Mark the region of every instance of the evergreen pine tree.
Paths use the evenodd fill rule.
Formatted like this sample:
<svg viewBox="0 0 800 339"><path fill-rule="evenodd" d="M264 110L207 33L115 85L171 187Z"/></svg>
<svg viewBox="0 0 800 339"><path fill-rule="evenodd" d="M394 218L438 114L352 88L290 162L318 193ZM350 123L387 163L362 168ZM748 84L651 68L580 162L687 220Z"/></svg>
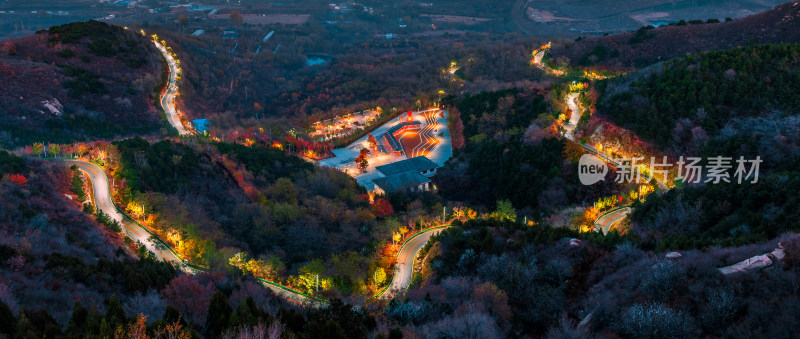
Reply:
<svg viewBox="0 0 800 339"><path fill-rule="evenodd" d="M217 290L212 297L210 303L208 313L207 312L206 329L209 337L218 337L229 325L230 318L233 311L229 304L225 295L221 291Z"/></svg>

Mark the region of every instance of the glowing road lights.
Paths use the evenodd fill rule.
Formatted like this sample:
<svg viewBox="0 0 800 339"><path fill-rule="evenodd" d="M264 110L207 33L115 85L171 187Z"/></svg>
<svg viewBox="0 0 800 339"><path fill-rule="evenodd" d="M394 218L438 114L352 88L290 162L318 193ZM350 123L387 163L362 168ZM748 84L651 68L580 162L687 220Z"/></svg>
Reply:
<svg viewBox="0 0 800 339"><path fill-rule="evenodd" d="M449 68L447 70L448 73L451 74L455 74L459 69L456 62L454 61L453 60L450 64Z"/></svg>

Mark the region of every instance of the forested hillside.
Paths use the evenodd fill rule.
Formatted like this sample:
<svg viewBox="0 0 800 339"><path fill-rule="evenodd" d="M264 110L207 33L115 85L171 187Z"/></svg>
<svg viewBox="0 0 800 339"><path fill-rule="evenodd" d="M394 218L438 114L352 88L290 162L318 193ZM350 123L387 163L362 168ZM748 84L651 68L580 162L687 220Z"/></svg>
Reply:
<svg viewBox="0 0 800 339"><path fill-rule="evenodd" d="M299 158L285 155L282 151L263 147L249 148L239 145L218 144L212 147L192 146L164 141L152 144L142 139L130 139L115 143L121 155L121 177L129 190L123 201L146 205L144 213L158 215L152 227L165 233L176 226L184 238L185 254L192 262L224 268L231 251L237 248L255 256L275 256L292 271L299 264L309 260L348 250L360 250L370 238L359 232L359 227L373 218L354 183L342 177L341 173L314 168Z"/></svg>
<svg viewBox="0 0 800 339"><path fill-rule="evenodd" d="M260 43L265 33L255 28L241 29L237 40L221 39L216 32L197 37L156 29L159 35L167 40L183 63L182 97L179 101L187 113L196 118L208 118L218 131L226 131L241 126L269 125L307 127L308 123L346 113L379 107L388 110L396 109L400 111L431 106L440 96L437 91L442 90L448 94L461 92L465 89L480 90L511 87L514 82L528 82L540 80L541 72L528 66L529 48L539 42L508 43L488 42L486 36L475 34L448 39L444 42L416 36L407 36L402 39L388 39L382 35L374 37L352 32L350 26L307 25L295 27L283 27L265 44ZM455 61L461 69L456 79L444 71ZM309 58L323 60L321 64L311 66L306 63ZM260 44L263 50L257 53Z"/></svg>
<svg viewBox="0 0 800 339"><path fill-rule="evenodd" d="M782 243L787 255L786 260L760 271L747 272L725 276L717 268L773 250L779 241L773 240L759 245L682 251L669 257L633 237L602 236L597 233L580 233L564 229L476 220L437 236L438 243L423 250L425 280L399 300L392 301L385 309L386 317L405 325L404 334L423 337L466 336L477 332L482 337L591 338L595 337L674 338L713 336L789 336L798 318L796 305L800 304L795 291L800 240L796 234L783 236Z"/></svg>
<svg viewBox="0 0 800 339"><path fill-rule="evenodd" d="M165 75L161 57L146 36L96 21L88 21L57 26L28 37L5 41L0 52L0 74L4 80L0 100L0 145L8 149L35 142L53 142L62 143L89 138L111 138L117 136L158 132L163 123L158 110L154 105Z"/></svg>
<svg viewBox="0 0 800 339"><path fill-rule="evenodd" d="M790 1L768 11L733 20L712 19L706 20L677 21L669 25L659 27L645 26L633 32L597 37L584 37L576 41L555 44L552 53L553 58L574 66L590 66L594 67L632 70L692 53L716 50L725 50L747 45L773 43L800 43L800 1Z"/></svg>
<svg viewBox="0 0 800 339"><path fill-rule="evenodd" d="M292 304L285 303L251 277L225 270L195 275L181 274L168 263L155 260L145 248L122 238L119 227L100 214L90 217L92 210L86 188L76 171L59 162L20 157L0 150L0 279L0 337L17 338L87 338L136 337L145 334L161 338L251 336L255 333L316 338L321 333L336 333L344 337L362 337L376 329L375 318L334 298L328 308L301 312ZM154 145L155 150L148 152L147 142L132 140L121 144L127 153L139 148L146 158L155 160L168 149L186 155L191 151L166 142ZM166 174L168 170L154 161L154 174ZM163 207L179 209L173 213L186 213L181 204ZM176 187L177 191L190 189L180 182ZM208 200L207 196L194 196L195 200ZM145 188L153 183L140 182ZM230 151L241 155L247 151ZM192 184L203 185L195 179Z"/></svg>
<svg viewBox="0 0 800 339"><path fill-rule="evenodd" d="M393 215L393 207L383 197L370 202L365 190L350 177L333 169L316 167L301 159L276 148L222 143L179 143L164 141L151 144L140 138L115 142L110 161L109 170L120 184L119 204L129 213L139 219L193 264L209 267L217 271L239 270L243 273L286 284L304 292L314 291L317 281L310 278L319 275L320 293L337 296L364 295L375 288L372 274L377 269L389 270L397 246L391 246L393 231L403 236L411 230L429 226L435 218L428 217L428 207L438 216L443 205L427 206L412 197L396 207L407 212L404 216Z"/></svg>
<svg viewBox="0 0 800 339"><path fill-rule="evenodd" d="M800 317L800 44L800 10L800 0L744 19L683 22L661 28L644 27L630 34L548 43L505 31L524 27L516 16L547 18L578 29L587 23L529 7L519 0L479 1L328 3L290 0L286 3L213 1L213 6L179 5L145 14L153 2L136 2L129 14L103 20L131 25L129 29L92 21L57 26L29 37L0 43L0 338L507 338L628 338L795 337ZM433 189L369 192L348 172L318 165L331 148L363 133L332 140L305 138L312 129L327 134L364 125L350 117L316 126L310 122L371 108L386 122L404 110L440 107L449 126L403 129L402 141L452 148L453 154L431 178ZM168 74L148 34L164 40L178 62L178 123L207 117L212 130L170 136L157 99ZM607 157L663 155L673 164L664 183L623 183L628 170ZM585 186L579 178L579 160L588 150L606 160L604 181ZM703 176L697 184L675 177L678 157L705 157ZM730 182L708 183L708 157L731 157ZM761 161L755 176L737 183L738 157ZM295 24L274 24L272 14L294 18ZM369 167L392 157L371 153ZM120 212L124 225L103 213ZM532 50L548 49L544 63ZM580 171L597 173L597 164Z"/></svg>
<svg viewBox="0 0 800 339"><path fill-rule="evenodd" d="M22 158L0 151L0 221L0 321L3 325L0 332L13 335L5 326L10 325L7 310L15 317L22 313L35 322L39 331L61 330L69 319L75 304L102 310L112 293L118 304L122 302L130 317L141 311L151 314L152 310L141 308L148 295L162 289L176 273L169 264L157 262L147 256L137 259L119 235L82 212L79 198L67 187L74 172L59 163ZM107 325L115 328L119 319Z"/></svg>
<svg viewBox="0 0 800 339"><path fill-rule="evenodd" d="M555 130L548 127L560 113L548 104L542 94L525 92L518 90L504 90L464 96L456 101L453 115L463 127L463 138L466 143L462 151L457 151L455 157L447 162L438 172L436 180L441 194L446 198L489 207L493 207L496 201L508 199L517 209L536 209L544 212L585 200L591 200L609 189L609 185L583 186L577 182L577 165L565 159L566 141L555 138Z"/></svg>
<svg viewBox="0 0 800 339"><path fill-rule="evenodd" d="M762 172L756 184L723 183L696 187L688 186L674 189L664 195L651 198L636 208L632 216L632 229L662 249L680 249L703 248L714 245L735 246L763 241L777 237L786 232L800 232L800 212L796 207L799 203L796 193L800 188L800 176L799 165L796 160L793 169L774 171L767 174Z"/></svg>
<svg viewBox="0 0 800 339"><path fill-rule="evenodd" d="M749 118L772 118L777 119L796 114L800 103L800 46L792 44L754 46L691 55L648 68L621 78L601 82L602 95L597 108L598 113L609 118L620 126L628 128L641 138L651 141L663 148L675 145L685 148L700 147L709 138L720 136L731 137L737 121Z"/></svg>
<svg viewBox="0 0 800 339"><path fill-rule="evenodd" d="M797 183L792 179L798 176L800 149L800 120L797 109L800 105L798 78L800 67L800 48L796 43L752 46L694 54L649 67L616 79L604 80L599 83L600 95L597 106L597 114L630 131L669 156L673 163L680 157L702 157L706 165L709 158L723 156L733 160L733 171L737 166L735 159L760 160L756 182L747 179L740 183L733 176L730 182L708 183L705 177L696 182L684 183L662 195L650 197L644 202L635 204L629 228L646 243L659 249L685 249L741 245L773 239L786 232L800 230L795 213ZM596 134L608 133L597 128Z"/></svg>

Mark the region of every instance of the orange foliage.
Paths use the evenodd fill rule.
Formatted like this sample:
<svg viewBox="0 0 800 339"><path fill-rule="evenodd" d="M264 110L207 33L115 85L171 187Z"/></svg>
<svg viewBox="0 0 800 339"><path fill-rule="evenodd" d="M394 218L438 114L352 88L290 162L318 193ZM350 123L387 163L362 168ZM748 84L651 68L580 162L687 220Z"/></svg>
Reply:
<svg viewBox="0 0 800 339"><path fill-rule="evenodd" d="M389 201L383 198L376 198L372 206L372 209L376 216L381 217L386 217L392 215L394 211L392 206Z"/></svg>
<svg viewBox="0 0 800 339"><path fill-rule="evenodd" d="M456 107L452 107L449 113L451 118L449 127L451 132L451 141L453 149L462 149L465 144L465 139L463 133L463 124L460 117L460 113Z"/></svg>
<svg viewBox="0 0 800 339"><path fill-rule="evenodd" d="M599 215L599 209L598 209L594 207L590 207L585 210L584 215L585 219L590 220L595 220Z"/></svg>
<svg viewBox="0 0 800 339"><path fill-rule="evenodd" d="M583 154L587 153L579 144L572 142L568 142L565 146L563 153L568 160L572 161L577 162Z"/></svg>
<svg viewBox="0 0 800 339"><path fill-rule="evenodd" d="M3 44L1 48L0 46L0 51L1 51L10 55L15 55L17 52L17 47L9 38L9 40L4 43Z"/></svg>
<svg viewBox="0 0 800 339"><path fill-rule="evenodd" d="M133 339L147 339L151 338L147 333L146 316L140 315L136 318L136 322L128 325L128 329L124 331L122 326L118 327L115 332L114 337L116 339L128 338Z"/></svg>
<svg viewBox="0 0 800 339"><path fill-rule="evenodd" d="M385 269L390 269L395 261L395 257L393 255L391 256L381 256L378 262L378 266Z"/></svg>
<svg viewBox="0 0 800 339"><path fill-rule="evenodd" d="M28 179L23 175L21 174L12 174L10 175L9 176L9 180L18 185L23 187L27 186Z"/></svg>
<svg viewBox="0 0 800 339"><path fill-rule="evenodd" d="M144 224L149 227L151 227L155 224L157 216L154 214L148 214L146 217Z"/></svg>

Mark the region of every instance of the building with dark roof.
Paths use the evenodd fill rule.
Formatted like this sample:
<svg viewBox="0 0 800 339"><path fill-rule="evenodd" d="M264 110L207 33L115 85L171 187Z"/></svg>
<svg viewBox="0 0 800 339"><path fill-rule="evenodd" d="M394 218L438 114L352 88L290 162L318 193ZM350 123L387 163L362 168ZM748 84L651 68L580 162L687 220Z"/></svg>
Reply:
<svg viewBox="0 0 800 339"><path fill-rule="evenodd" d="M431 180L427 177L414 170L409 170L373 180L375 187L374 189L375 193L382 195L391 192L412 191L410 192L423 191L428 191L431 187Z"/></svg>
<svg viewBox="0 0 800 339"><path fill-rule="evenodd" d="M412 158L376 167L379 172L387 177L399 173L409 171L414 171L427 177L435 175L436 169L441 166L424 156L418 156Z"/></svg>
<svg viewBox="0 0 800 339"><path fill-rule="evenodd" d="M384 132L381 137L381 142L382 148L385 153L392 153L396 155L402 155L404 152L403 148L399 141L394 137L394 135L388 132Z"/></svg>
<svg viewBox="0 0 800 339"><path fill-rule="evenodd" d="M238 30L235 28L225 28L222 32L222 37L225 39L233 39L238 38Z"/></svg>

